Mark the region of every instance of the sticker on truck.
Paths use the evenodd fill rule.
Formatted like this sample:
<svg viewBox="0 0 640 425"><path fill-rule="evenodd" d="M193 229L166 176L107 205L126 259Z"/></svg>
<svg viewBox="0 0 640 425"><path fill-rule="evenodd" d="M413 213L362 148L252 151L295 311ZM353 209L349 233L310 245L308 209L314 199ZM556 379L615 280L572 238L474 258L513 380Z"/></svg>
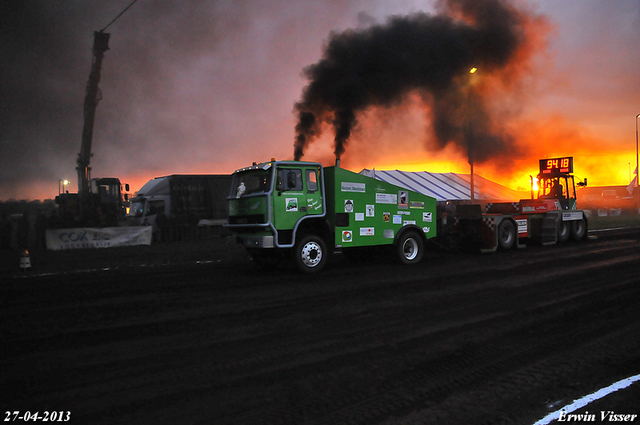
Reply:
<svg viewBox="0 0 640 425"><path fill-rule="evenodd" d="M298 199L296 198L286 198L286 211L289 212L297 212L298 210Z"/></svg>
<svg viewBox="0 0 640 425"><path fill-rule="evenodd" d="M397 196L398 195L394 194L376 193L376 203L383 204L397 204Z"/></svg>
<svg viewBox="0 0 640 425"><path fill-rule="evenodd" d="M354 208L354 204L353 201L354 200L348 199L344 201L344 211L345 213L349 213L353 212Z"/></svg>
<svg viewBox="0 0 640 425"><path fill-rule="evenodd" d="M373 205L366 205L365 212L366 210L366 217L374 217L375 215L375 206Z"/></svg>
<svg viewBox="0 0 640 425"><path fill-rule="evenodd" d="M576 211L572 212L563 212L562 215L562 220L565 221L571 221L582 220L583 216L583 215L582 211Z"/></svg>
<svg viewBox="0 0 640 425"><path fill-rule="evenodd" d="M516 219L517 226L518 230L518 234L522 235L524 234L528 234L528 220L526 219Z"/></svg>
<svg viewBox="0 0 640 425"><path fill-rule="evenodd" d="M342 182L341 185L341 191L344 192L350 192L365 193L366 191L366 184L362 183L348 182Z"/></svg>

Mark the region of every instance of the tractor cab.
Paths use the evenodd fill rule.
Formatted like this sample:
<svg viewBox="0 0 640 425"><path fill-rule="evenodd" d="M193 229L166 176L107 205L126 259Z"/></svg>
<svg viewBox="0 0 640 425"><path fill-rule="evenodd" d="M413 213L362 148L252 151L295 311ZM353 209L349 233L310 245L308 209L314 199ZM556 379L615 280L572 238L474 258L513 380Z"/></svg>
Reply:
<svg viewBox="0 0 640 425"><path fill-rule="evenodd" d="M540 164L540 171L538 175L539 186L538 191L538 199L557 199L563 211L564 210L577 210L576 185L573 174L573 157L558 158L544 159L539 160ZM578 182L578 186L586 186L586 178L584 182Z"/></svg>

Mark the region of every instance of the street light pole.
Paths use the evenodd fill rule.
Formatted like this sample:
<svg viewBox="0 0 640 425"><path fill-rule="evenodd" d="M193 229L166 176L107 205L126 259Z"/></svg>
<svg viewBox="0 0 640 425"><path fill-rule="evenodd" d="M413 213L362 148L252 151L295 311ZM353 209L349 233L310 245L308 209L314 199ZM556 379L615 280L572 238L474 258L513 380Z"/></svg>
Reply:
<svg viewBox="0 0 640 425"><path fill-rule="evenodd" d="M471 76L476 73L478 69L474 67L469 70L470 76L468 95L468 124L469 128L468 129L469 133L468 134L469 139L468 142L468 155L470 167L470 200L472 204L475 202L475 194L474 173L474 169L473 134L473 124L471 118Z"/></svg>
<svg viewBox="0 0 640 425"><path fill-rule="evenodd" d="M636 185L634 186L638 187L639 183L638 180L640 180L638 174L640 174L640 171L638 167L640 165L638 151L638 118L640 118L640 114L639 114L635 116L636 120L636 148L636 160L637 164L636 173Z"/></svg>
<svg viewBox="0 0 640 425"><path fill-rule="evenodd" d="M58 187L59 191L59 195L65 192L65 186L69 184L70 183L68 180L64 179L65 180L61 179L59 181Z"/></svg>

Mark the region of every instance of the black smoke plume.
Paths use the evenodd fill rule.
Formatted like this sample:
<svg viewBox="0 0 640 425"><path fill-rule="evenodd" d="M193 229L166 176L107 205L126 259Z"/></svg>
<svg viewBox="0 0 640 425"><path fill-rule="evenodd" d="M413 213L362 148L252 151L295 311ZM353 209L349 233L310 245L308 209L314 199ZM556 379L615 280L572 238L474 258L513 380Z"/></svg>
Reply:
<svg viewBox="0 0 640 425"><path fill-rule="evenodd" d="M525 41L526 16L504 0L449 0L439 4L441 12L437 15L417 13L406 16L393 16L383 25L331 34L321 60L305 69L303 74L310 81L303 91L302 98L295 106L297 121L294 157L298 161L304 154L305 148L320 134L323 123L332 124L335 134L335 156L340 158L352 132L357 124L358 114L370 107L391 107L400 103L408 93L420 93L426 105L437 143L442 147L455 142L477 161L485 161L491 157L514 151L510 139L492 120L481 94L470 86L470 68L475 67L481 69L483 74L498 73L516 59L516 54Z"/></svg>

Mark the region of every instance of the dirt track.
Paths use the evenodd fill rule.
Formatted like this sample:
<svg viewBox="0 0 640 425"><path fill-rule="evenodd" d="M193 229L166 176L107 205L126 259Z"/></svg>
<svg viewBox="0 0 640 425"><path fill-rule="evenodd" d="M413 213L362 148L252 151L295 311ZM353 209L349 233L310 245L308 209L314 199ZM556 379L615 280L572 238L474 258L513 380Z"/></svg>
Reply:
<svg viewBox="0 0 640 425"><path fill-rule="evenodd" d="M12 279L2 283L2 382L12 396L1 403L3 411L70 411L73 423L298 424L532 424L557 406L640 371L640 243L638 230L600 234L597 240L483 255L431 252L419 266L404 267L376 259L356 262L336 261L319 276L302 276L287 266L266 273L245 259L224 263L138 269L130 273L104 272ZM640 406L622 405L623 413L638 413Z"/></svg>

